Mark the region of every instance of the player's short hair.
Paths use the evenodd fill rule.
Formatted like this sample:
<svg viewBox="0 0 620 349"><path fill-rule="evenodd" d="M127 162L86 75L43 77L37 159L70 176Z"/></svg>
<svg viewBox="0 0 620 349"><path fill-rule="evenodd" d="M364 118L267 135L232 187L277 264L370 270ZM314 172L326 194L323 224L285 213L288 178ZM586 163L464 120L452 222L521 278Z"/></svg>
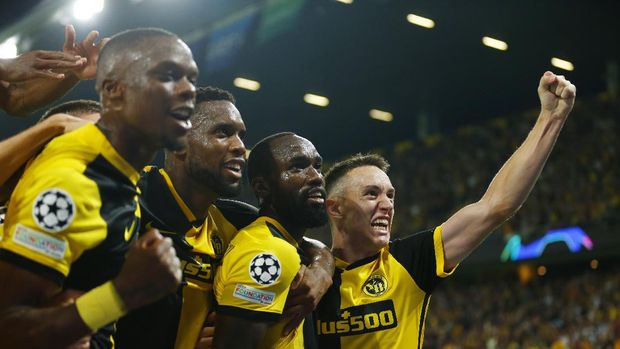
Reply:
<svg viewBox="0 0 620 349"><path fill-rule="evenodd" d="M52 107L46 111L45 111L38 122L41 122L48 118L52 115L60 113L68 114L74 116L78 117L82 115L97 113L101 113L101 105L99 102L91 100L80 99L78 100L74 100L68 101Z"/></svg>
<svg viewBox="0 0 620 349"><path fill-rule="evenodd" d="M273 156L270 145L273 140L286 136L295 136L296 134L292 132L281 132L266 137L259 141L252 149L248 158L247 167L250 184L256 177L268 177L273 173L275 166Z"/></svg>
<svg viewBox="0 0 620 349"><path fill-rule="evenodd" d="M96 88L99 90L104 80L111 75L118 73L119 68L116 63L123 61L124 57L137 49L145 40L160 37L164 37L179 38L173 33L160 28L136 28L120 32L112 36L106 44L101 50L97 64Z"/></svg>
<svg viewBox="0 0 620 349"><path fill-rule="evenodd" d="M196 105L203 102L216 101L228 101L235 105L236 101L233 95L228 91L217 87L209 86L204 87L198 87L196 90Z"/></svg>
<svg viewBox="0 0 620 349"><path fill-rule="evenodd" d="M336 185L347 173L356 168L366 166L374 166L386 173L388 172L390 165L388 161L380 155L371 153L365 154L358 153L334 164L324 175L325 181L325 187L328 195Z"/></svg>

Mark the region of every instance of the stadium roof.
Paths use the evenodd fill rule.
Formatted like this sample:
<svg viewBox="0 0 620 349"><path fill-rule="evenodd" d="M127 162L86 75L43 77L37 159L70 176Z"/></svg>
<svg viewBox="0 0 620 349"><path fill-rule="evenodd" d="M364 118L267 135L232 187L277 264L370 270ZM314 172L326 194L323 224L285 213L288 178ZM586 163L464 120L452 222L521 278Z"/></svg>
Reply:
<svg viewBox="0 0 620 349"><path fill-rule="evenodd" d="M620 21L616 19L620 6L616 1L482 1L300 0L249 1L245 0L127 0L105 1L103 9L89 20L80 22L73 18L73 1L23 0L3 3L0 7L0 43L16 35L21 52L33 48L56 49L62 47L63 23L75 23L79 38L94 28L106 36L136 26L159 26L176 32L190 43L201 69L200 83L220 86L234 93L248 128L248 145L270 133L291 130L310 138L327 159L348 153L367 150L438 131L445 132L458 126L537 107L536 87L539 77L546 69L565 74L578 86L578 98L590 98L618 84L618 73ZM25 121L0 115L2 139L26 125ZM92 82L82 84L66 97L96 98ZM239 76L261 84L256 92L236 87L233 82ZM304 102L304 95L309 93L326 97L329 103L323 107ZM504 42L508 46L505 52L482 44L485 36ZM389 112L394 120L387 122L370 118L371 109ZM571 62L575 70L567 71L550 65L553 57ZM433 21L432 29L412 24L419 16ZM376 118L389 118L388 114L373 112Z"/></svg>

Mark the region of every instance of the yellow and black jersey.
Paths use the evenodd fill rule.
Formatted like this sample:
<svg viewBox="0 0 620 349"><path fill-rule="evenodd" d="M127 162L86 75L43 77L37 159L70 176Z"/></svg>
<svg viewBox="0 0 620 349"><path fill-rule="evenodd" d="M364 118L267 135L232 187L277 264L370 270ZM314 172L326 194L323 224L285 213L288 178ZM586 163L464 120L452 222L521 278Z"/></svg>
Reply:
<svg viewBox="0 0 620 349"><path fill-rule="evenodd" d="M140 215L137 184L140 174L119 155L96 125L88 125L78 130L58 137L51 141L29 166L11 196L6 214L0 248L0 259L26 269L56 282L65 288L87 291L115 277L119 272L129 245L138 229ZM93 338L90 348L112 348L113 344L110 339L113 327L108 326L101 329Z"/></svg>
<svg viewBox="0 0 620 349"><path fill-rule="evenodd" d="M3 231L3 227L5 218L6 208L5 206L0 206L0 240L2 239Z"/></svg>
<svg viewBox="0 0 620 349"><path fill-rule="evenodd" d="M375 255L350 264L337 259L333 285L322 299L314 313L315 330L319 348L422 348L425 317L432 291L443 278L451 274L444 271L444 259L441 232L441 226L433 230L424 231L392 242Z"/></svg>
<svg viewBox="0 0 620 349"><path fill-rule="evenodd" d="M214 290L217 303L217 312L246 319L272 323L258 348L304 348L304 338L302 325L286 337L281 336L286 321L282 315L291 282L300 268L301 258L297 243L280 223L271 218L262 216L238 233L228 247L221 267L216 275Z"/></svg>
<svg viewBox="0 0 620 349"><path fill-rule="evenodd" d="M258 215L257 209L251 205L231 200L218 200L209 209L207 217L196 217L176 191L173 184L165 171L154 167L146 167L139 183L142 193L140 200L142 219L141 233L150 228L157 228L162 234L172 239L183 269L183 282L177 293L172 294L157 302L132 312L118 322L115 336L116 346L120 349L146 348L153 349L179 349L194 348L208 313L213 310L213 284L215 272L230 242L240 229L254 221Z"/></svg>

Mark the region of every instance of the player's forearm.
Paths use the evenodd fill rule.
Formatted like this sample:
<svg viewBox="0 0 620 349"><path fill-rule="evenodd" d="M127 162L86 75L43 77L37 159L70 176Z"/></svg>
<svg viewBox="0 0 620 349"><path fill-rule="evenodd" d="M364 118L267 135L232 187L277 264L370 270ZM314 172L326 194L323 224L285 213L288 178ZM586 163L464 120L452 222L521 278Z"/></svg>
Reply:
<svg viewBox="0 0 620 349"><path fill-rule="evenodd" d="M84 324L77 311L75 305L71 304L59 307L45 308L16 307L3 311L0 317L0 348L40 349L57 348L65 348L90 334L91 330Z"/></svg>
<svg viewBox="0 0 620 349"><path fill-rule="evenodd" d="M26 116L62 97L78 83L79 79L73 74L67 73L65 78L61 80L48 79L42 78L35 78L17 83L13 83L9 90L9 94L6 107L7 112L12 115L22 116Z"/></svg>
<svg viewBox="0 0 620 349"><path fill-rule="evenodd" d="M330 277L334 275L335 264L333 256L330 250L326 245L321 242L317 240L311 239L304 237L302 241L301 246L302 250L311 258L309 266L311 268L320 268L327 272Z"/></svg>
<svg viewBox="0 0 620 349"><path fill-rule="evenodd" d="M517 211L527 198L539 176L551 152L563 126L565 118L552 117L550 113L542 111L535 125L523 143L502 167L490 184L480 203L487 205L490 217L496 220L495 224L499 224L507 219Z"/></svg>
<svg viewBox="0 0 620 349"><path fill-rule="evenodd" d="M565 120L552 119L547 115L541 113L540 117L524 142L498 172L481 200L465 207L460 210L447 220L442 226L442 239L444 251L445 272L450 270L470 254L495 228L513 215L524 202L534 185L553 147Z"/></svg>
<svg viewBox="0 0 620 349"><path fill-rule="evenodd" d="M216 316L215 331L213 345L213 349L227 349L231 348L240 349L254 349L258 347L266 332L269 325L268 323L248 320L218 313Z"/></svg>
<svg viewBox="0 0 620 349"><path fill-rule="evenodd" d="M40 123L12 137L0 142L0 162L3 166L0 167L0 186L4 185L7 180L23 165L36 154L39 149L51 139L63 132L63 126L55 121L51 120L49 121Z"/></svg>

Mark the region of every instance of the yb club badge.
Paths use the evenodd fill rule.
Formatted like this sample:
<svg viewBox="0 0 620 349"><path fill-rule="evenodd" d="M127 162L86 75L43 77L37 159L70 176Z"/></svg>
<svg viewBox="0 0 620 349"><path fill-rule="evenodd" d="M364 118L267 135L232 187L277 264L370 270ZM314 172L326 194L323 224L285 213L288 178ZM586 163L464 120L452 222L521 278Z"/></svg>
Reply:
<svg viewBox="0 0 620 349"><path fill-rule="evenodd" d="M388 283L386 278L382 275L378 274L374 274L369 277L363 286L363 291L366 295L374 297L381 296L387 291L388 287Z"/></svg>
<svg viewBox="0 0 620 349"><path fill-rule="evenodd" d="M221 239L217 234L213 233L211 236L211 242L214 250L215 256L216 258L220 259L224 257L223 243Z"/></svg>

